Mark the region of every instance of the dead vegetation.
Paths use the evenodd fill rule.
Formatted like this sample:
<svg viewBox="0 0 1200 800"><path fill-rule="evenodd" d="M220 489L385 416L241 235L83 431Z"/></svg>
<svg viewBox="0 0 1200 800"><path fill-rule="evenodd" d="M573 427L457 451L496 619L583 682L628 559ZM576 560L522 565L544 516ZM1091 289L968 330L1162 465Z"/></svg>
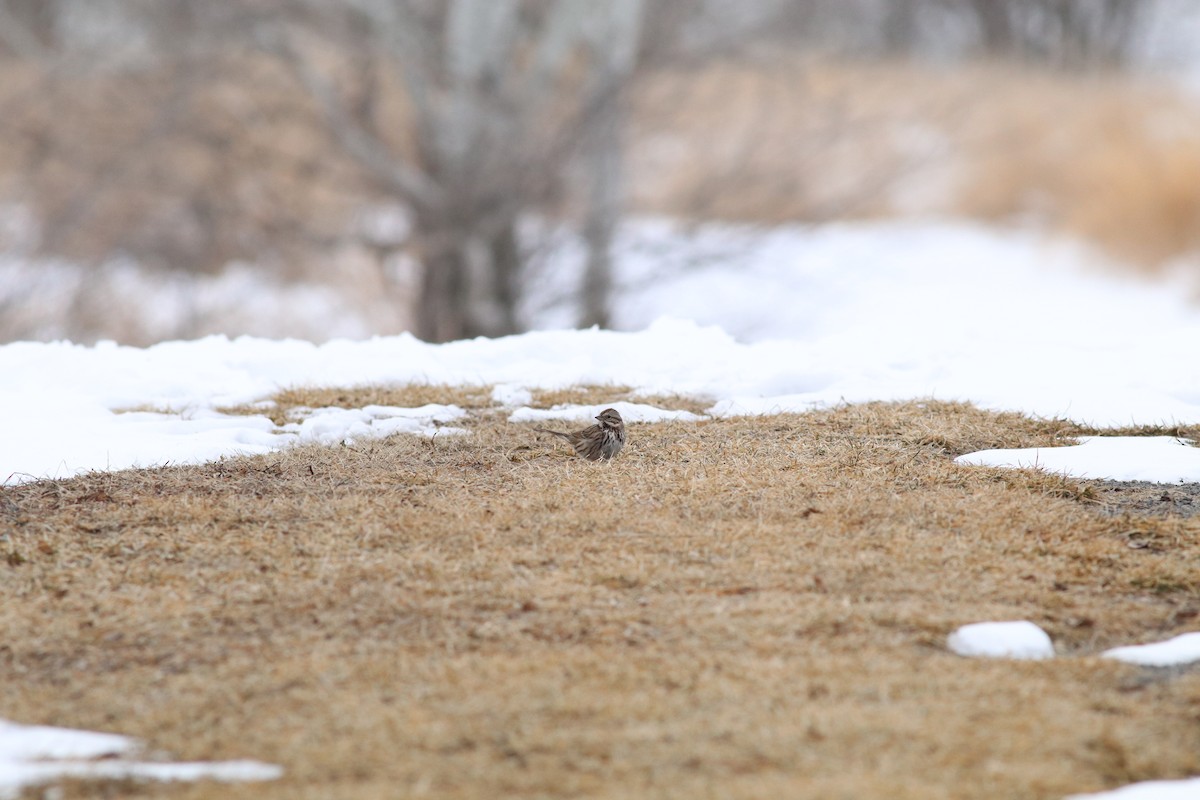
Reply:
<svg viewBox="0 0 1200 800"><path fill-rule="evenodd" d="M1010 63L973 62L949 69L904 62L852 62L781 57L764 63L716 62L701 70L650 74L638 87L633 143L633 191L638 210L766 225L930 213L1004 222L1029 223L1096 243L1129 266L1155 270L1200 248L1200 186L1192 178L1200 168L1200 108L1183 89L1142 77L1108 72L1091 77L1024 68Z"/></svg>
<svg viewBox="0 0 1200 800"><path fill-rule="evenodd" d="M451 386L439 384L407 384L400 386L362 386L345 388L331 387L293 387L282 390L269 399L273 405L265 410L253 406L240 409L243 413L268 415L278 426L290 420L289 413L299 409L310 409L330 407L343 408L360 408L373 405L413 408L430 404L457 405L465 409L479 411L491 406L490 387L474 386Z"/></svg>
<svg viewBox="0 0 1200 800"><path fill-rule="evenodd" d="M1041 473L955 466L952 455L981 447L1045 444L1078 433L1062 423L932 402L858 405L795 416L631 426L631 445L610 465L575 460L499 414L477 414L470 436L428 439L400 436L355 447L307 448L198 466L100 474L0 489L0 710L13 720L123 732L186 759L255 758L283 765L286 777L266 786L120 784L120 796L225 797L686 797L1055 798L1133 781L1200 774L1200 673L1184 670L1165 676L1093 657L1104 648L1194 631L1200 611L1200 520L1171 514L1139 519L1117 512L1092 486ZM960 624L991 619L1030 619L1051 633L1061 658L1039 663L968 661L945 651L945 636ZM416 389L372 393L345 389L346 402L442 402L450 396ZM72 783L65 796L91 796L97 787Z"/></svg>

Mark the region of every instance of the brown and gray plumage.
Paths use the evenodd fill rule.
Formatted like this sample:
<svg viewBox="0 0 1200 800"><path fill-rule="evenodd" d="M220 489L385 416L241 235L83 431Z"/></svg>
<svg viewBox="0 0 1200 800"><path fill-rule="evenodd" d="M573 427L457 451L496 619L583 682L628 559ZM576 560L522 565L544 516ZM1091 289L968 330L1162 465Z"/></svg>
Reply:
<svg viewBox="0 0 1200 800"><path fill-rule="evenodd" d="M535 428L536 431L547 433L566 439L572 446L578 455L589 460L611 459L617 455L626 442L626 429L621 415L614 409L608 408L595 417L599 423L569 434L542 428Z"/></svg>

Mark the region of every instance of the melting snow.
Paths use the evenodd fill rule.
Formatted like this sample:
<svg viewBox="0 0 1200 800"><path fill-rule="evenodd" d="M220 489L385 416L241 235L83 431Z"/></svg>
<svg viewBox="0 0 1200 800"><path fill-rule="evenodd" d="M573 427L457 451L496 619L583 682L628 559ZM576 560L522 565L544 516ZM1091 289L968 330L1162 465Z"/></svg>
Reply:
<svg viewBox="0 0 1200 800"><path fill-rule="evenodd" d="M1080 437L1078 445L1048 448L1002 449L976 452L958 457L957 463L1006 467L1034 467L1047 471L1063 473L1080 478L1128 480L1137 480L1163 483L1186 482L1200 482L1200 450L1189 441L1172 437L1089 437Z"/></svg>
<svg viewBox="0 0 1200 800"><path fill-rule="evenodd" d="M138 779L164 781L193 781L208 779L229 782L274 780L283 775L279 766L246 760L215 762L150 762L133 760L143 748L136 740L120 735L42 726L28 726L0 720L0 800L17 797L24 788L64 778Z"/></svg>
<svg viewBox="0 0 1200 800"><path fill-rule="evenodd" d="M1104 652L1102 656L1125 662L1144 666L1165 667L1188 664L1200 660L1200 632L1184 634L1162 642L1114 648Z"/></svg>

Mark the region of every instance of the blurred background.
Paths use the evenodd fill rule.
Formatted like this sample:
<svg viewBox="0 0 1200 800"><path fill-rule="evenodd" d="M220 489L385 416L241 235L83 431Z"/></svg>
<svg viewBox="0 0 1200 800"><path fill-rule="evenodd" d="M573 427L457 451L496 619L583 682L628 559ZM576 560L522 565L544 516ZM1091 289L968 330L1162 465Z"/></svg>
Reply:
<svg viewBox="0 0 1200 800"><path fill-rule="evenodd" d="M630 220L669 218L687 226L732 224L756 227L949 218L1077 237L1098 249L1111 263L1150 277L1197 269L1200 238L1200 1L1189 0L445 0L0 0L0 340L105 339L136 345L216 333L324 339L410 332L430 341L510 334L535 326L547 304L579 326L612 324L619 253L613 246Z"/></svg>

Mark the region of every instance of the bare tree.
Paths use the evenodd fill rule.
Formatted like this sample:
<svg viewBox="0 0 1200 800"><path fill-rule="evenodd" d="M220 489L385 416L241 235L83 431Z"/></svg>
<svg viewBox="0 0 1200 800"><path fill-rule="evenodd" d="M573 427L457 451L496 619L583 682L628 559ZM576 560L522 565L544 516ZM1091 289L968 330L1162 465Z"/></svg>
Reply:
<svg viewBox="0 0 1200 800"><path fill-rule="evenodd" d="M641 89L676 78L679 86L694 85L698 67L721 58L765 65L775 55L790 71L799 51L856 58L907 53L949 59L980 52L1066 67L1120 62L1154 0L661 0L227 0L216 4L183 0L0 0L0 201L28 207L37 221L40 250L88 264L122 253L145 265L213 271L234 260L247 260L293 277L308 277L339 249L371 254L381 268L373 283L402 302L416 294L416 333L432 340L517 332L531 242L518 235L519 222L532 212L577 223L589 250L578 290L581 325L607 324L612 281L609 249L626 191L624 161L625 107L636 66ZM811 198L819 219L847 206L801 174L782 178L766 158L756 170L699 165L701 210L725 195L720 182L752 179L789 198ZM372 236L356 227L355 217L371 207L403 208L410 218L408 239ZM849 112L837 101L810 110L824 149L835 147ZM404 264L418 263L416 285L383 279L403 248ZM799 83L781 87L793 97L805 87ZM723 110L741 98L714 99Z"/></svg>
<svg viewBox="0 0 1200 800"><path fill-rule="evenodd" d="M587 88L592 97L587 100L594 117L588 126L586 164L588 193L584 232L588 255L582 287L580 325L585 326L607 326L609 322L609 305L612 288L611 245L623 198L622 158L623 94L634 66L641 13L640 2L611 3L603 25L592 30L592 46L598 57L598 63Z"/></svg>
<svg viewBox="0 0 1200 800"><path fill-rule="evenodd" d="M522 262L516 231L521 214L546 205L561 194L564 169L571 160L587 152L586 237L593 254L585 278L586 320L606 322L609 242L620 205L620 111L623 86L632 72L642 0L533 2L518 0L455 0L448 2L357 0L339 8L298 0L302 14L277 15L256 27L260 43L283 59L316 103L335 141L389 194L412 209L422 274L417 335L433 340L516 332ZM405 137L382 126L374 94L385 78L401 82L409 116ZM327 66L329 53L353 54Z"/></svg>
<svg viewBox="0 0 1200 800"><path fill-rule="evenodd" d="M375 204L405 207L412 217L410 241L362 244L381 247L380 262L402 245L421 265L416 332L431 341L517 332L525 257L517 223L530 212L576 213L592 253L580 290L587 323L605 323L610 283L608 249L623 196L621 138L624 90L637 56L642 0L597 4L582 0L241 0L201 5L183 0L98 0L79 6L54 1L55 15L30 0L0 0L0 56L19 60L26 83L0 84L0 126L9 142L0 163L16 196L32 204L41 227L40 249L80 260L117 253L175 268L215 268L235 258L282 263L351 237L353 210ZM62 38L72 27L83 34L73 43Z"/></svg>

